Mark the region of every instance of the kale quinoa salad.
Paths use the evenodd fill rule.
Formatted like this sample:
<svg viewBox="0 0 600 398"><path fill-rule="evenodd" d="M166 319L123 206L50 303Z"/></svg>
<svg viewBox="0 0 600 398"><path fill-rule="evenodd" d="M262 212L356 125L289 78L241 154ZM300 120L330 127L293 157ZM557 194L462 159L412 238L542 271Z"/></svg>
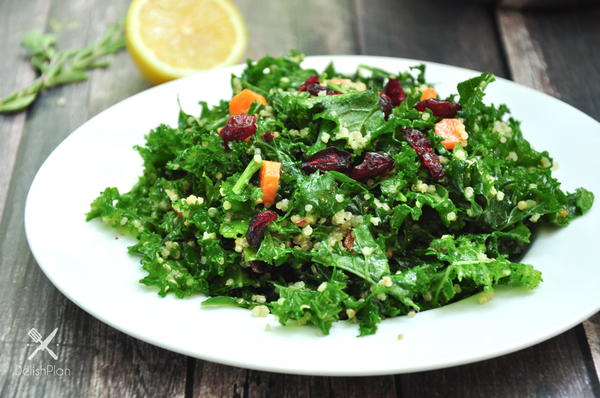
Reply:
<svg viewBox="0 0 600 398"><path fill-rule="evenodd" d="M487 72L457 85L457 93L442 99L426 80L424 65L397 73L362 65L351 75L338 73L332 64L321 72L301 67L302 55L293 51L290 56L249 61L240 76L231 76L232 98L212 107L203 102L200 116L180 111L178 127L161 125L147 134L145 145L136 148L144 160L144 173L127 194L108 187L91 205L87 220L97 219L138 240L128 251L139 258L147 274L140 282L156 288L161 296L171 293L179 297L201 294L208 296L202 305L232 305L249 308L254 316L276 315L282 325L313 325L326 334L339 319L358 324L361 336L375 333L381 320L434 308L480 293L480 303L490 299L494 286L505 285L533 289L542 281L542 274L531 265L519 262L540 225L564 227L591 208L594 194L582 188L565 193L552 175L553 161L549 153L535 151L523 136L518 121L512 118L507 107L484 104L484 90L495 78Z"/></svg>

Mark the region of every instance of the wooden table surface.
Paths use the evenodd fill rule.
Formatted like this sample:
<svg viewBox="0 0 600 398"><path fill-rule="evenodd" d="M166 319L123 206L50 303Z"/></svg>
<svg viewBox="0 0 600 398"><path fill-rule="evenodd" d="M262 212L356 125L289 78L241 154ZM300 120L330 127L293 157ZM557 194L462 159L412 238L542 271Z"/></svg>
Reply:
<svg viewBox="0 0 600 398"><path fill-rule="evenodd" d="M136 340L96 320L65 298L43 275L29 251L23 227L25 196L35 173L49 153L79 125L111 105L148 87L134 68L126 52L119 53L108 70L92 71L89 81L48 91L26 112L0 117L0 397L55 396L257 397L261 396L444 397L559 397L600 396L600 314L554 338L530 348L491 360L442 370L391 376L351 378L292 376L235 368L185 357ZM293 47L307 54L369 54L423 59L491 72L556 96L600 120L600 8L520 11L492 8L483 2L386 0L254 0L237 0L248 25L251 38L247 56L281 55ZM18 45L24 32L31 29L48 31L58 23L71 30L61 35L59 46L76 48L100 37L108 24L121 18L127 10L128 0L0 0L0 97L28 84L35 76ZM33 326L46 334L56 327L60 366L70 369L70 376L18 376L19 367L45 365L41 356L28 363L27 357L32 351L27 333Z"/></svg>

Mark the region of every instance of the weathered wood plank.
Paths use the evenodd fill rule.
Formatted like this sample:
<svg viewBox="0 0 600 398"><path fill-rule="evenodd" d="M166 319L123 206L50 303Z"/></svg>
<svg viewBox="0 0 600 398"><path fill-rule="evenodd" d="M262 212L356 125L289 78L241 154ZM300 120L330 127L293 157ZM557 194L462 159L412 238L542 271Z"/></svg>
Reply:
<svg viewBox="0 0 600 398"><path fill-rule="evenodd" d="M600 38L600 26L597 22L600 17L600 9L596 7L580 9L575 8L557 11L518 12L507 10L498 11L498 24L503 36L504 45L509 56L509 63L514 74L514 80L557 96L595 118L600 120L600 85L596 83L600 72L600 57L595 49ZM552 82L550 89L546 89L547 82ZM527 73L527 69L534 70L537 73Z"/></svg>
<svg viewBox="0 0 600 398"><path fill-rule="evenodd" d="M355 0L359 33L359 51L364 54L412 58L438 62L484 71L492 72L500 76L506 76L506 69L493 21L493 16L490 9L476 2L456 4L457 2L429 0L420 1L400 0L390 0L374 2L363 0Z"/></svg>
<svg viewBox="0 0 600 398"><path fill-rule="evenodd" d="M550 80L546 72L548 66L539 46L538 43L533 41L525 24L525 18L521 12L508 10L503 10L498 12L498 23L504 46L506 50L510 72L513 80L544 92L551 95L556 96L557 92Z"/></svg>
<svg viewBox="0 0 600 398"><path fill-rule="evenodd" d="M508 10L499 10L497 14L498 23L513 79L518 82L560 98L587 113L600 121L600 86L597 82L600 75L600 56L592 50L600 37L600 26L596 22L600 16L600 8L564 10L557 12L520 12ZM590 375L594 383L595 389L599 389L600 371L600 313L583 323L584 330L595 369Z"/></svg>
<svg viewBox="0 0 600 398"><path fill-rule="evenodd" d="M195 365L193 393L194 397L202 398L239 397L245 396L244 393L249 370L227 366L210 362L197 360Z"/></svg>
<svg viewBox="0 0 600 398"><path fill-rule="evenodd" d="M247 370L203 361L199 361L195 373L195 384L193 396L205 398L212 397L290 397L313 397L325 398L331 396L346 396L347 394L331 395L330 377L307 377Z"/></svg>
<svg viewBox="0 0 600 398"><path fill-rule="evenodd" d="M90 88L86 105L87 112L91 117L118 102L134 94L151 87L142 77L136 68L126 50L111 56L111 67L105 71L101 70L93 71L94 75L90 82ZM129 1L125 0L118 2L100 2L96 1L96 5L92 10L94 17L101 18L104 23L93 24L90 28L90 36L97 38L104 34L108 25L117 21L126 14Z"/></svg>
<svg viewBox="0 0 600 398"><path fill-rule="evenodd" d="M50 0L36 0L29 3L27 8L23 7L22 1L16 0L8 0L0 2L0 18L3 22L0 26L0 54L3 54L3 60L0 64L0 77L0 98L30 84L35 79L35 74L26 58L22 57L24 52L20 47L20 39L26 31L34 29L43 29L45 24L50 5ZM0 220L2 216L17 151L20 143L26 116L26 111L15 115L0 115Z"/></svg>
<svg viewBox="0 0 600 398"><path fill-rule="evenodd" d="M359 377L355 378L339 377L298 376L248 370L202 361L198 361L198 367L195 372L195 384L193 393L194 397L247 397L251 398L274 397L316 397L320 398L335 397L358 397L362 398L377 397L397 397L394 377L389 376L375 377Z"/></svg>
<svg viewBox="0 0 600 398"><path fill-rule="evenodd" d="M248 50L246 56L255 59L268 55L281 55L289 53L292 48L310 55L327 54L351 54L356 52L354 10L348 6L347 0L323 1L311 0L302 2L291 0L263 0L258 8L256 3L245 1L235 0L247 23L250 37Z"/></svg>
<svg viewBox="0 0 600 398"><path fill-rule="evenodd" d="M596 377L600 380L600 314L595 315L583 323L585 334L587 338L587 342L589 346L591 355L595 366Z"/></svg>
<svg viewBox="0 0 600 398"><path fill-rule="evenodd" d="M393 377L383 376L379 377L334 378L331 379L331 397L379 398L392 398L400 395L400 390L397 391L396 383Z"/></svg>
<svg viewBox="0 0 600 398"><path fill-rule="evenodd" d="M127 56L124 52L114 59L114 64L108 71L92 71L90 81L58 88L45 93L31 109L25 125L22 143L17 150L15 170L7 198L4 216L0 224L0 263L2 299L0 303L0 358L0 396L185 396L187 358L157 348L129 337L92 318L62 296L48 281L31 258L22 227L25 196L34 174L47 155L64 137L98 111L124 97L131 95L145 86L133 71ZM78 47L99 37L107 25L122 17L127 6L127 1L108 5L101 1L57 1L51 7L50 16L60 21L68 19L79 23L79 30L62 35L60 46ZM55 328L59 330L53 342L61 345L53 347L60 358L55 362L44 352L30 361L26 358L32 351L27 333L33 326L45 337ZM70 376L18 376L19 368L37 368L49 364L69 370ZM64 106L56 106L60 98Z"/></svg>
<svg viewBox="0 0 600 398"><path fill-rule="evenodd" d="M329 382L329 378L323 377L313 377L289 375L253 371L248 373L248 378L245 391L248 398L261 398L280 397L284 398L299 397L321 397L326 398L331 396Z"/></svg>
<svg viewBox="0 0 600 398"><path fill-rule="evenodd" d="M400 376L402 396L413 397L576 397L584 397L593 396L594 391L586 371L582 354L577 348L575 332L572 330L553 339L517 353L490 360L468 365L441 370Z"/></svg>

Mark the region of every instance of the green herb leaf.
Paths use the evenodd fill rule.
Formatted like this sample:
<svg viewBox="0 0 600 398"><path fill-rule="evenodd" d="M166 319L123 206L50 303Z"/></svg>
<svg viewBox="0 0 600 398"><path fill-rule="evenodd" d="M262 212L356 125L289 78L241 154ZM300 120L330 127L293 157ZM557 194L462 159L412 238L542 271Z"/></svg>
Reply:
<svg viewBox="0 0 600 398"><path fill-rule="evenodd" d="M84 71L95 68L108 66L109 62L102 58L110 54L116 53L125 47L125 41L123 33L123 23L119 22L110 27L100 41L79 50L66 50L59 53L55 47L57 37L52 34L44 34L33 31L26 33L22 41L22 45L31 55L31 63L41 75L32 86L16 92L0 100L0 113L17 111L25 109L34 101L43 89L65 84L87 80L88 76Z"/></svg>

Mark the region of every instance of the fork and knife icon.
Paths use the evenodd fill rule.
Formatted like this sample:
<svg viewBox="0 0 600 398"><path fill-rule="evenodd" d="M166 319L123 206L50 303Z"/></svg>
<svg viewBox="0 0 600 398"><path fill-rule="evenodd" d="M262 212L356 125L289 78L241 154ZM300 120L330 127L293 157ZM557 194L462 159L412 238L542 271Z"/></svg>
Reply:
<svg viewBox="0 0 600 398"><path fill-rule="evenodd" d="M55 336L59 328L55 328L43 341L42 336L34 327L28 332L28 336L36 343L39 343L39 345L32 353L28 358L30 361L39 351L44 350L50 354L53 359L57 360L58 356L48 346L49 344Z"/></svg>

